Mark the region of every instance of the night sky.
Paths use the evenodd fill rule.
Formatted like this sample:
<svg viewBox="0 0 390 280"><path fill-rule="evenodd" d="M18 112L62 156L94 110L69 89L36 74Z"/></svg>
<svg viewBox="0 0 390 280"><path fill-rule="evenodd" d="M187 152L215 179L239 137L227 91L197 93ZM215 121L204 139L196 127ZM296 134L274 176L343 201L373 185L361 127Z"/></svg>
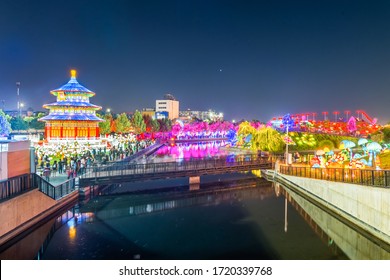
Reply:
<svg viewBox="0 0 390 280"><path fill-rule="evenodd" d="M322 1L318 0L298 1L266 1L162 0L158 1L144 0L109 0L52 0L42 1L0 0L0 102L4 99L5 109L16 109L16 82L21 81L20 94L25 106L40 110L43 104L56 101L49 91L66 83L70 79L69 70L73 68L78 71L78 82L97 93L90 102L120 113L155 106L155 101L169 91L180 101L180 109L204 110L211 109L224 113L227 120L256 119L263 121L288 113L328 112L362 109L381 123L390 122L390 1Z"/></svg>

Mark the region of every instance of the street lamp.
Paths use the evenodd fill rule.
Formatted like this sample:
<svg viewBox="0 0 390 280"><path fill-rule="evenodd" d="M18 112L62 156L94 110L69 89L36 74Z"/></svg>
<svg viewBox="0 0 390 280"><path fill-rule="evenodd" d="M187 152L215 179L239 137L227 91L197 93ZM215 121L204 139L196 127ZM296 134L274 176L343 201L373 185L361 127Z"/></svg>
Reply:
<svg viewBox="0 0 390 280"><path fill-rule="evenodd" d="M346 116L346 121L348 121L349 115L351 112L352 111L346 110L344 112Z"/></svg>
<svg viewBox="0 0 390 280"><path fill-rule="evenodd" d="M17 108L19 116L20 118L20 101L19 92L20 84L21 84L20 82L16 82L17 92Z"/></svg>
<svg viewBox="0 0 390 280"><path fill-rule="evenodd" d="M24 107L24 103L20 103L20 108L19 115L21 118L22 114L22 108Z"/></svg>
<svg viewBox="0 0 390 280"><path fill-rule="evenodd" d="M291 117L290 114L285 114L287 115L283 116L282 121L283 125L286 127L287 139L286 143L286 147L285 162L287 166L288 164L288 139L289 127L294 125L294 121Z"/></svg>
<svg viewBox="0 0 390 280"><path fill-rule="evenodd" d="M108 107L106 110L106 113L110 113L111 111L110 107L109 109Z"/></svg>
<svg viewBox="0 0 390 280"><path fill-rule="evenodd" d="M334 111L333 113L335 116L335 121L336 123L338 119L338 115L341 113L338 111Z"/></svg>

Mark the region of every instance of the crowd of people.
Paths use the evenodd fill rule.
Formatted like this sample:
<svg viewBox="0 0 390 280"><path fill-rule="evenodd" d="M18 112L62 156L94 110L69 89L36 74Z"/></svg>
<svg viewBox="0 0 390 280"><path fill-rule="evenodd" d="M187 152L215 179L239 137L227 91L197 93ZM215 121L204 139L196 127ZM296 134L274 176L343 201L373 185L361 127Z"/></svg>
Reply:
<svg viewBox="0 0 390 280"><path fill-rule="evenodd" d="M108 145L96 147L89 147L89 149L81 149L79 153L73 152L70 156L63 153L57 153L60 155L53 155L53 153L45 153L45 149L40 149L39 152L35 154L35 162L37 173L49 181L51 177L61 176L66 175L68 179L78 176L86 172L87 168L95 165L106 164L111 161L118 161L123 160L131 156L148 147L155 142L151 140L144 140L133 143L124 143L112 146Z"/></svg>

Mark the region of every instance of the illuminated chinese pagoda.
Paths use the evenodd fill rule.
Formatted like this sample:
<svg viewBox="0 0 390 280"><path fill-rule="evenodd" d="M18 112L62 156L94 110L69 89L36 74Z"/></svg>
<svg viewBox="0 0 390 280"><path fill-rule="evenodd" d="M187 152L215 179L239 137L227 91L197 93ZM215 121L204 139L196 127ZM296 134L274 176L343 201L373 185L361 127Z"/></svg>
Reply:
<svg viewBox="0 0 390 280"><path fill-rule="evenodd" d="M50 91L50 93L57 97L57 102L46 104L43 107L50 110L48 115L39 119L41 121L45 121L45 137L47 140L78 139L82 140L83 139L87 140L98 139L100 135L98 123L104 121L96 116L96 111L102 107L89 103L89 98L94 96L96 94L78 83L76 79L76 70L70 70L71 78L68 83L57 89Z"/></svg>

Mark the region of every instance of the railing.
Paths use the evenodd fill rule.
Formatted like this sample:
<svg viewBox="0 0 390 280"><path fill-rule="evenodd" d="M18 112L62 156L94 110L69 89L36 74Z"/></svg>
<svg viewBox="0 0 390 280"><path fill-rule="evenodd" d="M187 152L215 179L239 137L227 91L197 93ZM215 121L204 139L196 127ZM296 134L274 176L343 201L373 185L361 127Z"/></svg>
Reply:
<svg viewBox="0 0 390 280"><path fill-rule="evenodd" d="M151 152L156 150L164 144L158 142L143 149L134 154L123 159L123 161L128 162L147 154L151 153Z"/></svg>
<svg viewBox="0 0 390 280"><path fill-rule="evenodd" d="M317 179L340 182L348 183L371 186L380 187L390 187L390 170L379 170L359 169L337 168L316 168L306 167L292 166L280 165L280 173L288 175Z"/></svg>
<svg viewBox="0 0 390 280"><path fill-rule="evenodd" d="M242 167L260 168L265 166L269 169L272 165L272 161L268 160L268 158L260 157L256 155L240 155L241 156L215 158L204 160L192 159L192 160L177 162L179 161L156 163L147 163L141 164L130 162L117 162L111 165L106 165L94 166L86 168L85 172L81 175L81 179L86 178L93 178L117 176L132 175L137 176L166 173L182 172L191 171L196 172L200 170L211 170L232 169Z"/></svg>
<svg viewBox="0 0 390 280"><path fill-rule="evenodd" d="M0 201L8 199L14 197L23 193L27 191L29 191L38 187L38 185L34 184L34 179L33 181L34 174L23 174L23 175L15 177L9 178L7 180L3 181L0 182Z"/></svg>
<svg viewBox="0 0 390 280"><path fill-rule="evenodd" d="M69 194L75 190L75 182L76 178L72 178L66 181L59 185L55 186L38 175L34 174L35 175L35 179L37 182L38 187L39 185L39 190L55 200L57 200Z"/></svg>
<svg viewBox="0 0 390 280"><path fill-rule="evenodd" d="M50 183L35 173L26 174L16 177L9 178L8 180L0 182L0 202L4 200L12 198L31 190L38 188L42 192L54 199L58 199L65 196L75 190L75 178L70 179L59 185L55 186Z"/></svg>

